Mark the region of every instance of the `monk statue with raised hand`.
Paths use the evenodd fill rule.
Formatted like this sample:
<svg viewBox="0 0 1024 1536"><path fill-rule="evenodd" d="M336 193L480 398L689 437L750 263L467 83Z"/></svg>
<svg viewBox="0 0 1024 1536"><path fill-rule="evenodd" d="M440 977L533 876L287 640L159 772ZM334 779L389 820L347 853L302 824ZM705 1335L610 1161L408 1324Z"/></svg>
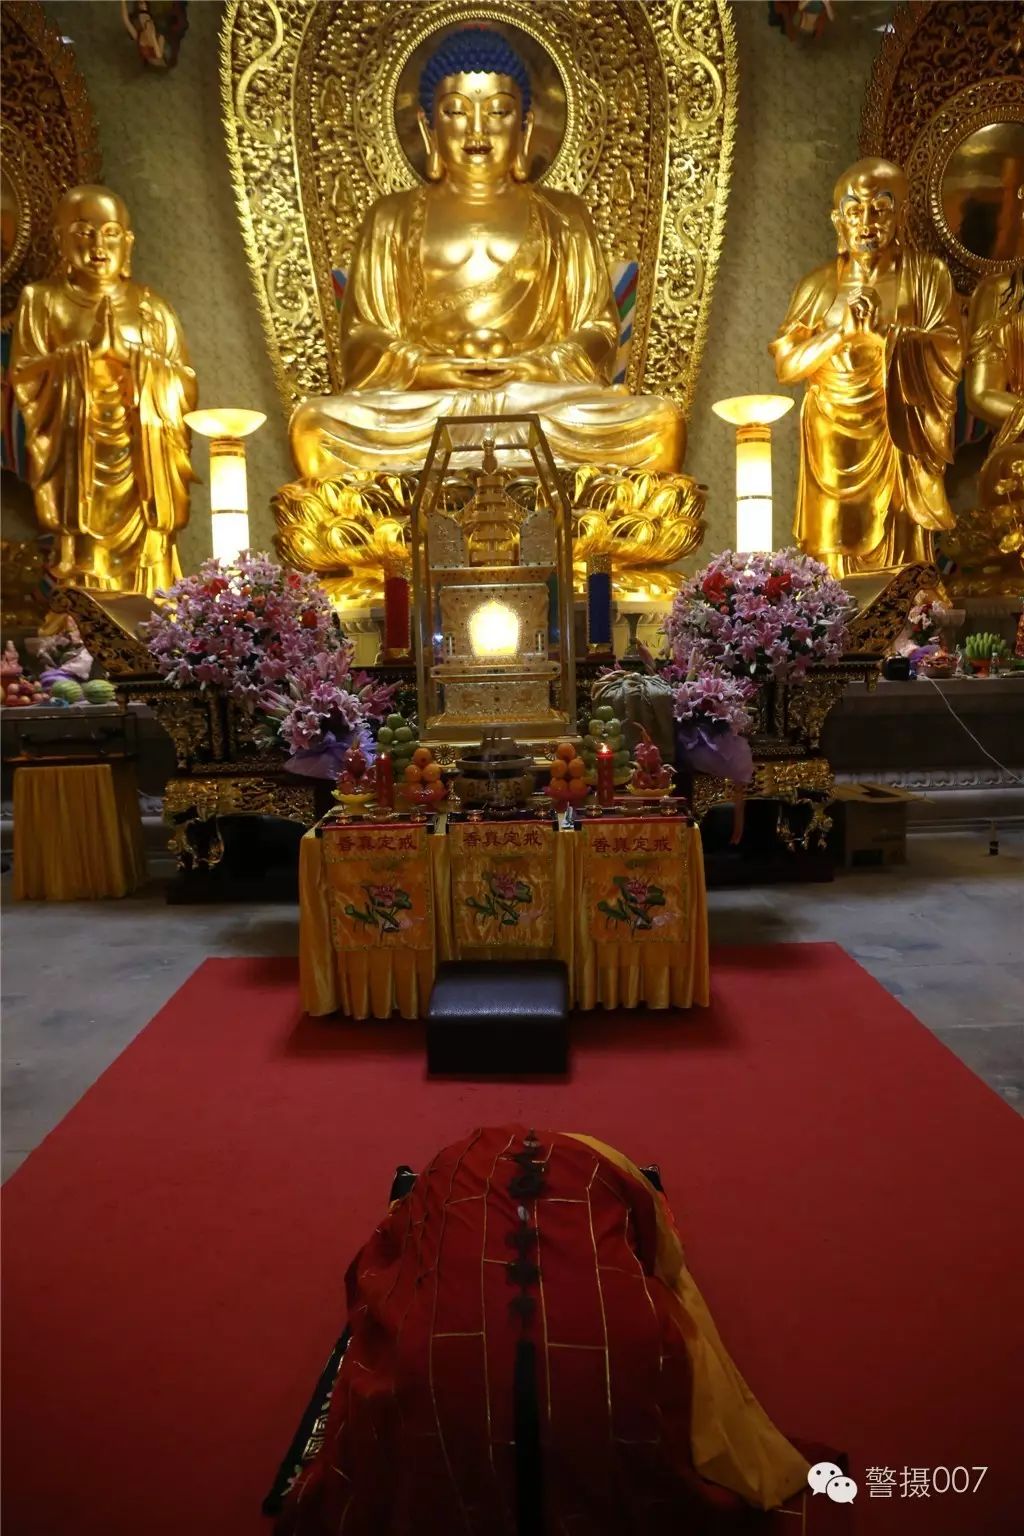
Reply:
<svg viewBox="0 0 1024 1536"><path fill-rule="evenodd" d="M578 196L533 185L526 179L532 130L531 87L525 64L500 34L483 26L450 33L426 64L421 77L419 122L427 153L427 185L381 197L370 209L360 233L348 278L341 315L344 394L305 402L292 415L292 453L302 476L325 479L357 471L421 467L440 416L538 414L557 461L674 471L681 465L685 431L678 407L667 399L635 396L612 382L620 324L605 260L586 208Z"/></svg>
<svg viewBox="0 0 1024 1536"><path fill-rule="evenodd" d="M191 471L185 414L196 404L197 387L176 315L154 292L130 279L133 233L123 200L105 187L84 185L71 189L59 202L56 230L62 269L59 276L24 288L17 313L10 375L25 423L30 476L40 525L57 537L57 580L90 590L153 595L181 575L174 539L188 521Z"/></svg>
<svg viewBox="0 0 1024 1536"><path fill-rule="evenodd" d="M807 385L801 418L800 476L794 533L801 548L825 561L836 575L895 569L932 558L932 534L955 525L944 487L944 470L952 458L952 431L962 354L959 308L948 268L939 257L909 250L899 240L907 196L907 181L899 166L871 157L857 162L835 183L832 218L840 242L838 259L816 269L798 285L782 328L771 346L780 383Z"/></svg>

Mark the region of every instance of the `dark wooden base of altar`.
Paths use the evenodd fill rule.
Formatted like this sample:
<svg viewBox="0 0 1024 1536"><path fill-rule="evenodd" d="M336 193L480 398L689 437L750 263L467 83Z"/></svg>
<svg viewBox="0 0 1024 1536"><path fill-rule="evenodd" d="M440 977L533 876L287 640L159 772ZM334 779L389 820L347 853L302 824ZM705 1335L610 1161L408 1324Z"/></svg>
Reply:
<svg viewBox="0 0 1024 1536"><path fill-rule="evenodd" d="M819 840L811 823L815 805L793 805L779 798L748 801L744 809L743 833L739 844L732 844L733 809L723 805L711 808L700 825L708 890L785 883L824 883L833 881L837 862L830 840Z"/></svg>
<svg viewBox="0 0 1024 1536"><path fill-rule="evenodd" d="M201 775L171 779L166 788L163 815L169 831L169 848L176 855L177 871L167 887L167 901L173 905L218 902L295 902L298 898L298 859L301 836L331 806L330 785L280 772L250 773Z"/></svg>
<svg viewBox="0 0 1024 1536"><path fill-rule="evenodd" d="M241 815L192 826L189 837L199 852L217 855L215 863L202 861L183 868L180 863L167 886L166 897L169 904L182 905L215 903L298 902L298 851L304 829L299 823L271 816Z"/></svg>

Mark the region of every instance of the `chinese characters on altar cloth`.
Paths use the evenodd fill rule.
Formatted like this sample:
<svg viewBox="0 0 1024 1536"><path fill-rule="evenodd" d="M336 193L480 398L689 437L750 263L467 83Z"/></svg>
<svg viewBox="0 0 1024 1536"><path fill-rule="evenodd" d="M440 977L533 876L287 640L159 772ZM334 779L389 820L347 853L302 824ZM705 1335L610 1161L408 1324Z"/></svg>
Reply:
<svg viewBox="0 0 1024 1536"><path fill-rule="evenodd" d="M679 818L606 818L571 831L540 823L464 823L430 836L424 824L325 828L304 837L300 865L300 956L303 1004L313 1016L342 1011L352 1017L422 1016L439 960L465 958L559 958L566 963L576 1007L686 1007L708 1003L707 914L699 831Z"/></svg>

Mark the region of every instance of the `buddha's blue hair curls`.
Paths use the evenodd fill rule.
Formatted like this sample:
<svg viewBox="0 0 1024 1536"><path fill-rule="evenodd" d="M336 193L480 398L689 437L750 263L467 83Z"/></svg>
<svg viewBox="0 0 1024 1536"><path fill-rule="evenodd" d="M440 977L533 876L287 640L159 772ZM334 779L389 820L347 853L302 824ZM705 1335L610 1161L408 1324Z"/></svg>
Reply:
<svg viewBox="0 0 1024 1536"><path fill-rule="evenodd" d="M433 123L436 92L442 80L449 76L474 72L498 74L511 78L520 91L524 119L530 109L532 97L529 75L523 60L500 34L486 27L474 26L460 29L447 37L429 58L420 77L419 98L422 109L429 123Z"/></svg>

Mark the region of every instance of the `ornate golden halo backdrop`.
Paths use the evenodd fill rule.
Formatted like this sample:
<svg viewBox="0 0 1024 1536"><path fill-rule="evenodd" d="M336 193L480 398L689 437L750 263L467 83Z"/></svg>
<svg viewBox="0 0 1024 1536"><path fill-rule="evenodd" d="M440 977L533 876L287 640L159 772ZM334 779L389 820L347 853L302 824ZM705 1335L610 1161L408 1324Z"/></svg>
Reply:
<svg viewBox="0 0 1024 1536"><path fill-rule="evenodd" d="M959 291L969 295L982 275L1011 271L1024 264L1024 251L995 260L969 248L951 226L942 196L950 161L967 139L988 127L1004 123L1015 143L1008 160L1014 159L1024 134L1024 53L1021 49L1021 6L992 0L975 0L971 3L925 5L917 2L899 7L876 60L866 92L860 132L860 151L894 160L906 170L910 191L908 235L914 245L945 257ZM1024 165L1017 164L1017 179L1024 182Z"/></svg>
<svg viewBox="0 0 1024 1536"><path fill-rule="evenodd" d="M395 116L396 96L404 118L415 51L444 28L475 20L508 27L548 54L565 99L565 131L544 178L586 198L611 267L637 260L637 295L626 383L634 389L673 396L687 413L692 403L723 235L735 123L737 68L732 18L726 0L652 0L642 6L619 0L588 10L551 0L492 0L489 4L366 0L310 7L304 0L229 0L222 27L222 104L230 164L250 268L282 403L288 411L297 400L338 389L340 376L332 267L345 271L360 218L379 194L416 183Z"/></svg>

